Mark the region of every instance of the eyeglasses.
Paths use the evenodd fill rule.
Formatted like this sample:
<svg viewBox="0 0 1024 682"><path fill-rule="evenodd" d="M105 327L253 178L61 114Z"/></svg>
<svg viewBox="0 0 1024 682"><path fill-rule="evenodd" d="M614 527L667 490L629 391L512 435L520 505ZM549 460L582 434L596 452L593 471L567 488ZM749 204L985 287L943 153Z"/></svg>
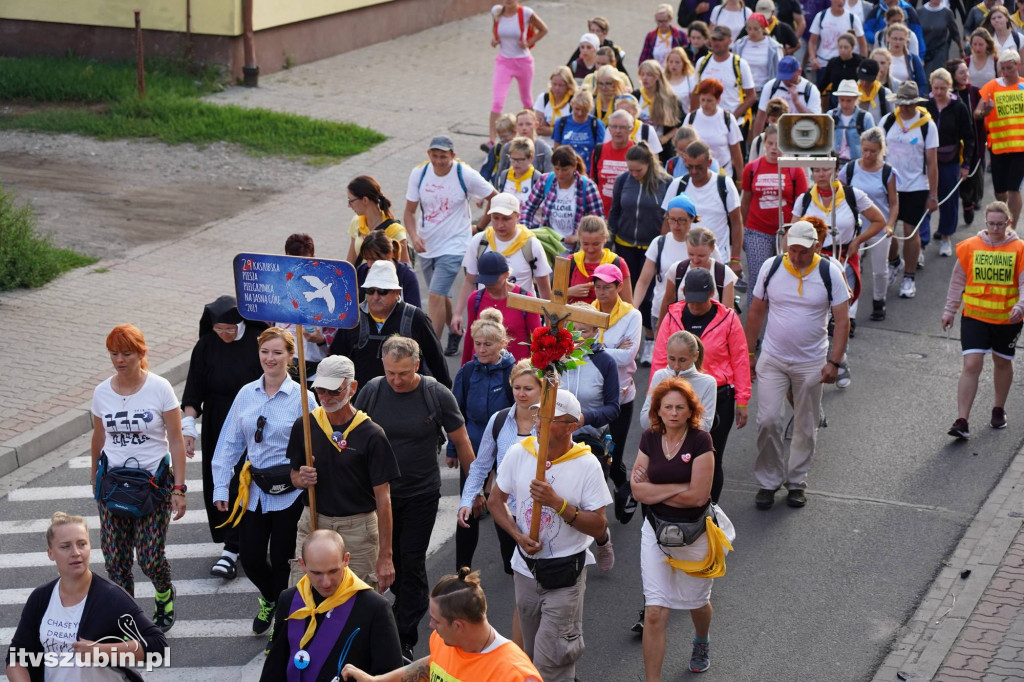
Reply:
<svg viewBox="0 0 1024 682"><path fill-rule="evenodd" d="M666 219L669 224L678 226L685 225L689 221L693 219L689 217L668 217Z"/></svg>
<svg viewBox="0 0 1024 682"><path fill-rule="evenodd" d="M597 84L600 87L611 87L615 85L615 83L611 81L598 81Z"/></svg>
<svg viewBox="0 0 1024 682"><path fill-rule="evenodd" d="M314 391L318 394L322 394L327 395L334 397L341 395L342 391L339 389L333 390L329 390L325 388L321 387L314 387Z"/></svg>
<svg viewBox="0 0 1024 682"><path fill-rule="evenodd" d="M513 163L520 163L529 161L530 160L524 157L513 157L509 156L510 160Z"/></svg>
<svg viewBox="0 0 1024 682"><path fill-rule="evenodd" d="M387 290L376 288L364 288L363 290L367 297L372 296L379 296L383 297L391 293L391 290Z"/></svg>
<svg viewBox="0 0 1024 682"><path fill-rule="evenodd" d="M262 443L263 437L263 430L267 422L266 417L261 415L257 420L257 429L254 435L254 442L258 444Z"/></svg>
<svg viewBox="0 0 1024 682"><path fill-rule="evenodd" d="M360 198L356 197L358 198L347 199L347 204L350 206L355 202L360 200Z"/></svg>
<svg viewBox="0 0 1024 682"><path fill-rule="evenodd" d="M237 326L227 327L220 327L214 326L213 331L218 334L233 334L237 332Z"/></svg>
<svg viewBox="0 0 1024 682"><path fill-rule="evenodd" d="M609 131L610 130L629 130L632 129L628 126L617 125L608 126Z"/></svg>
<svg viewBox="0 0 1024 682"><path fill-rule="evenodd" d="M1008 222L986 221L986 226L994 228L1002 228L1007 226Z"/></svg>

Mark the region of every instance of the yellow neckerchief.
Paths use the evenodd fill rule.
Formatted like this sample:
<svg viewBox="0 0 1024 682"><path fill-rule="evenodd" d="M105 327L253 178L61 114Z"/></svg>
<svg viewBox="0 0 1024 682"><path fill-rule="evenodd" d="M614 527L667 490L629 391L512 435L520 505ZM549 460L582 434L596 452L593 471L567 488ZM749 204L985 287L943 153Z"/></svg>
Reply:
<svg viewBox="0 0 1024 682"><path fill-rule="evenodd" d="M379 325L380 325L384 324L387 318L379 318L374 315L370 313L371 318Z"/></svg>
<svg viewBox="0 0 1024 682"><path fill-rule="evenodd" d="M556 459L549 462L551 466L565 462L591 453L590 447L584 443L575 443L573 447L567 452ZM538 457L537 448L537 440L535 436L531 436L519 442L534 458Z"/></svg>
<svg viewBox="0 0 1024 682"><path fill-rule="evenodd" d="M638 117L634 123L634 125L630 135L630 139L635 141L636 140L635 136L640 128L642 123ZM646 140L640 140L640 142L646 142Z"/></svg>
<svg viewBox="0 0 1024 682"><path fill-rule="evenodd" d="M815 254L810 265L803 271L799 271L790 263L788 254L784 254L782 263L788 272L798 279L798 295L802 297L802 286L803 278L812 272L817 268L821 258L819 254Z"/></svg>
<svg viewBox="0 0 1024 682"><path fill-rule="evenodd" d="M522 193L522 183L523 183L531 179L534 173L534 168L531 164L526 172L522 177L517 179L515 176L515 170L511 166L507 172L507 180L513 182L517 193Z"/></svg>
<svg viewBox="0 0 1024 682"><path fill-rule="evenodd" d="M648 112L649 117L653 107L653 98L649 97L642 87L640 90L641 98L641 108L647 107Z"/></svg>
<svg viewBox="0 0 1024 682"><path fill-rule="evenodd" d="M243 515L246 513L249 501L249 493L251 482L251 462L247 459L240 472L238 491L235 504L229 517L224 523L220 524L217 528L224 527L230 523L233 527L237 527ZM236 513L239 515L235 518Z"/></svg>
<svg viewBox="0 0 1024 682"><path fill-rule="evenodd" d="M304 649L306 645L314 635L317 626L315 616L329 611L345 603L359 591L373 589L354 574L352 570L346 567L344 577L336 592L316 606L312 593L312 589L308 576L303 576L295 586L305 605L288 616L288 620L293 619L299 620L309 618L309 623L300 641L300 649Z"/></svg>
<svg viewBox="0 0 1024 682"><path fill-rule="evenodd" d="M568 103L570 99L570 93L567 92L561 102L556 103L553 94L552 95L549 89L549 102L552 107L552 126L556 120L562 117L562 110Z"/></svg>
<svg viewBox="0 0 1024 682"><path fill-rule="evenodd" d="M765 28L766 33L771 34L776 26L778 25L778 19L773 15L768 23L768 27Z"/></svg>
<svg viewBox="0 0 1024 682"><path fill-rule="evenodd" d="M616 302L609 314L608 328L613 326L634 308L632 305L622 300L621 297L617 297ZM606 329L599 329L598 341L603 343L603 339ZM601 311L599 302L595 299L591 304L600 313Z"/></svg>
<svg viewBox="0 0 1024 682"><path fill-rule="evenodd" d="M704 561L689 561L677 560L670 556L666 556L665 560L673 569L682 571L688 575L698 578L710 579L724 576L726 572L726 550L733 550L732 546L724 532L716 525L711 517L706 517L706 533L708 540L708 554Z"/></svg>
<svg viewBox="0 0 1024 682"><path fill-rule="evenodd" d="M829 206L826 208L820 198L818 188L816 184L811 186L810 195L813 202L824 214L826 219L834 207L838 205L846 199L844 187L839 183L834 183L832 187L833 191L832 200Z"/></svg>
<svg viewBox="0 0 1024 682"><path fill-rule="evenodd" d="M657 33L657 39L662 42L668 47L671 48L671 44L673 36L671 29L670 29L667 34L661 34L660 29Z"/></svg>
<svg viewBox="0 0 1024 682"><path fill-rule="evenodd" d="M587 271L585 261L585 254L582 250L577 252L573 255L573 259L577 268L585 280L589 281L593 276ZM604 248L601 260L598 265L608 264L613 262L617 256L608 249Z"/></svg>
<svg viewBox="0 0 1024 682"><path fill-rule="evenodd" d="M315 420L329 440L340 453L343 449L339 442L335 442L333 438L334 427L329 420L328 414L323 407L318 407L311 413ZM360 424L364 421L369 420L369 416L364 412L357 410L348 427L342 432L341 441L347 440L349 434Z"/></svg>
<svg viewBox="0 0 1024 682"><path fill-rule="evenodd" d="M1020 14L1020 10L1019 10L1011 15L1011 19L1018 28L1020 30L1024 30L1024 19L1021 18Z"/></svg>
<svg viewBox="0 0 1024 682"><path fill-rule="evenodd" d="M527 229L522 225L517 225L517 234L508 247L499 252L505 257L509 257L523 248L532 235L531 231ZM493 226L489 226L485 229L484 236L489 246L492 251L498 251L495 238L495 232Z"/></svg>
<svg viewBox="0 0 1024 682"><path fill-rule="evenodd" d="M858 90L860 91L859 102L874 102L875 99L882 85L879 81L875 80L872 84L871 91L866 94L858 83Z"/></svg>
<svg viewBox="0 0 1024 682"><path fill-rule="evenodd" d="M989 9L985 6L984 1L975 6L975 8L981 10L983 17L987 17L989 13Z"/></svg>
<svg viewBox="0 0 1024 682"><path fill-rule="evenodd" d="M358 216L358 231L361 236L364 236L370 233L372 230L368 227L366 217L365 215L361 216ZM386 214L381 210L381 222L387 220Z"/></svg>
<svg viewBox="0 0 1024 682"><path fill-rule="evenodd" d="M596 118L601 121L607 126L609 123L610 114L612 113L613 107L609 107L608 111L604 111L603 108L600 97L595 97L595 104Z"/></svg>
<svg viewBox="0 0 1024 682"><path fill-rule="evenodd" d="M917 111L920 115L919 119L912 125L908 128L903 128L903 122L898 113L898 109L894 113L894 117L902 132L905 134L932 121L930 115L926 109L922 107L916 107Z"/></svg>

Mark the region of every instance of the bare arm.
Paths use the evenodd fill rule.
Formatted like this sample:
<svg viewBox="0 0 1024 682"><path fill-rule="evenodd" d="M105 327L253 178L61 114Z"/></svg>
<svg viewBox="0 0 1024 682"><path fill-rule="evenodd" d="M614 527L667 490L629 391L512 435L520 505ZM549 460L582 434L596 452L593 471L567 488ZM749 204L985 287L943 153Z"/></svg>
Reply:
<svg viewBox="0 0 1024 682"><path fill-rule="evenodd" d="M451 331L456 334L464 334L464 305L469 295L476 287L477 275L472 275L466 272L458 294L453 303L452 316L450 327Z"/></svg>
<svg viewBox="0 0 1024 682"><path fill-rule="evenodd" d="M849 310L849 301L845 301L832 307L832 314L835 322L833 336L833 343L829 359L821 370L821 383L833 383L837 380L838 369L833 363L842 362L848 341L850 327Z"/></svg>
<svg viewBox="0 0 1024 682"><path fill-rule="evenodd" d="M663 501L670 506L684 508L697 507L706 503L710 496L714 473L714 461L713 452L709 451L697 456L693 461L690 483L687 490Z"/></svg>
<svg viewBox="0 0 1024 682"><path fill-rule="evenodd" d="M647 469L649 465L649 458L642 450L638 452L631 475L631 488L633 495L636 500L645 504L653 504L662 502L678 494L685 493L690 486L685 483L661 484L650 483L647 479Z"/></svg>
<svg viewBox="0 0 1024 682"><path fill-rule="evenodd" d="M350 664L346 665L342 671L342 679L357 682L429 682L429 673L430 669L429 656L426 656L406 666L384 674L375 676L370 675Z"/></svg>
<svg viewBox="0 0 1024 682"><path fill-rule="evenodd" d="M632 305L633 303L633 293L631 275L623 280L623 285L620 291L620 297L623 301Z"/></svg>
<svg viewBox="0 0 1024 682"><path fill-rule="evenodd" d="M394 581L395 573L392 557L392 513L390 497L390 483L373 486L376 506L379 543L379 547L375 570L378 581L378 590L382 593L388 589Z"/></svg>
<svg viewBox="0 0 1024 682"><path fill-rule="evenodd" d="M742 265L740 261L742 252L743 240L743 231L742 218L740 214L740 209L737 208L729 213L730 230L731 238L731 258L730 267L739 277L742 273Z"/></svg>
<svg viewBox="0 0 1024 682"><path fill-rule="evenodd" d="M181 428L181 410L176 408L163 413L164 424L169 445L174 478L174 485L179 486L184 485L186 470L186 452L184 440ZM182 495L171 495L173 513L172 520L177 520L183 517L186 511L186 497Z"/></svg>
<svg viewBox="0 0 1024 682"><path fill-rule="evenodd" d="M551 300L551 284L550 280L547 276L543 276L534 280L539 298L547 300Z"/></svg>
<svg viewBox="0 0 1024 682"><path fill-rule="evenodd" d="M91 467L90 482L94 483L96 478L98 462L101 455L103 446L105 442L105 434L101 418L94 415L93 419L94 427L90 445L91 459Z"/></svg>
<svg viewBox="0 0 1024 682"><path fill-rule="evenodd" d="M820 38L817 34L812 33L808 39L807 54L808 63L812 69L818 69L823 68L817 58L817 54Z"/></svg>
<svg viewBox="0 0 1024 682"><path fill-rule="evenodd" d="M677 284L671 276L675 273L669 272L665 278L665 289L658 315L659 325L660 327L660 321L665 319L669 306L673 304L677 301Z"/></svg>
<svg viewBox="0 0 1024 682"><path fill-rule="evenodd" d="M542 38L548 34L548 28L544 22L540 19L536 13L532 13L529 24L535 31L532 41L527 43L527 48L533 48Z"/></svg>
<svg viewBox="0 0 1024 682"><path fill-rule="evenodd" d="M463 425L458 429L448 433L448 439L454 443L458 458L463 471L469 471L475 456L472 445L465 426Z"/></svg>
<svg viewBox="0 0 1024 682"><path fill-rule="evenodd" d="M357 255L355 249L355 241L350 239L346 261L355 266L357 259Z"/></svg>
<svg viewBox="0 0 1024 682"><path fill-rule="evenodd" d="M866 40L864 36L861 36L857 38L860 50L860 54L863 58L868 56L868 48Z"/></svg>
<svg viewBox="0 0 1024 682"><path fill-rule="evenodd" d="M403 216L403 224L409 236L409 240L413 247L418 252L424 252L426 249L425 244L422 239L418 234L418 229L416 225L416 211L419 205L419 202L407 201Z"/></svg>
<svg viewBox="0 0 1024 682"><path fill-rule="evenodd" d="M656 275L655 270L656 266L654 261L645 258L644 265L633 292L633 300L638 301L643 301L646 295L652 280Z"/></svg>
<svg viewBox="0 0 1024 682"><path fill-rule="evenodd" d="M864 229L851 241L848 249L848 253L852 254L857 252L858 247L863 243L868 241L884 229L886 225L884 217L880 210L876 206L872 205L870 209L863 211L862 215L869 221L868 227Z"/></svg>
<svg viewBox="0 0 1024 682"><path fill-rule="evenodd" d="M747 312L747 318L745 328L746 339L748 349L756 348L757 339L761 331L764 321L767 308L767 303L755 295L752 299L750 307ZM754 356L750 354L750 370L752 382L756 378L755 369L756 362Z"/></svg>
<svg viewBox="0 0 1024 682"><path fill-rule="evenodd" d="M754 141L761 133L764 129L766 120L766 112L760 109L757 114L748 139L748 147L752 146Z"/></svg>
<svg viewBox="0 0 1024 682"><path fill-rule="evenodd" d="M744 97L739 106L733 114L738 118L742 118L747 110L754 106L757 102L757 97L754 88L750 88L743 90Z"/></svg>
<svg viewBox="0 0 1024 682"><path fill-rule="evenodd" d="M6 676L10 682L31 682L31 677L29 672L26 668L22 667L16 663L6 666Z"/></svg>

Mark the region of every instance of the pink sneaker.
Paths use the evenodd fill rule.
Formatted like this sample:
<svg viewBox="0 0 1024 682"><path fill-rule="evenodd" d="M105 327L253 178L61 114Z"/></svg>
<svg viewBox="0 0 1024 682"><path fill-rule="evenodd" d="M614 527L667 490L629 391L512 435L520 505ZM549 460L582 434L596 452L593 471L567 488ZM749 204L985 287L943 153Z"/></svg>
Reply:
<svg viewBox="0 0 1024 682"><path fill-rule="evenodd" d="M604 573L608 572L613 568L615 561L614 549L610 534L610 530L607 531L608 539L606 543L602 545L595 543L595 550L597 566L600 572Z"/></svg>

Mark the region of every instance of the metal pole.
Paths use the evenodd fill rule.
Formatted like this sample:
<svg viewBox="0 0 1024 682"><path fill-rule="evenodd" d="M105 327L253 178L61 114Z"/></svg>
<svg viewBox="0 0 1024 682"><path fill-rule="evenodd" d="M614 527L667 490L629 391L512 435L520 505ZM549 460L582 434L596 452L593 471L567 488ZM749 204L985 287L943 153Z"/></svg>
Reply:
<svg viewBox="0 0 1024 682"><path fill-rule="evenodd" d="M255 0L242 0L243 42L244 55L243 74L243 83L245 87L258 87L259 68L256 62L256 55L254 41L253 14L253 4Z"/></svg>
<svg viewBox="0 0 1024 682"><path fill-rule="evenodd" d="M144 58L143 41L141 27L141 14L140 10L134 10L135 39L136 45L136 67L138 89L140 97L145 97L145 81Z"/></svg>
<svg viewBox="0 0 1024 682"><path fill-rule="evenodd" d="M307 395L303 326L296 324L295 331L296 341L298 345L298 361L300 380L300 394L301 398L305 457L306 466L314 466L311 449L311 437L310 416ZM307 489L310 512L310 531L317 530L318 514L316 504L315 484Z"/></svg>

